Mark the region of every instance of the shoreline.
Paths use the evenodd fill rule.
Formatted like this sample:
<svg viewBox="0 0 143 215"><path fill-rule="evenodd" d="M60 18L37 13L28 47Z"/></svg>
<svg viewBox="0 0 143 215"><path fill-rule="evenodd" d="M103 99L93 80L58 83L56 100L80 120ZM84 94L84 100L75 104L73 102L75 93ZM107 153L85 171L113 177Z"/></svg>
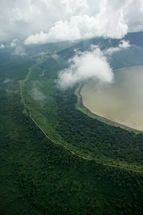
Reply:
<svg viewBox="0 0 143 215"><path fill-rule="evenodd" d="M81 91L84 86L87 83L83 83L78 85L75 91L75 94L77 98L76 108L81 111L85 114L94 119L98 120L111 126L118 127L122 129L126 130L130 132L138 133L142 133L143 131L143 130L136 129L125 125L111 120L102 116L98 115L95 113L94 113L87 107L83 104L83 100L82 98Z"/></svg>

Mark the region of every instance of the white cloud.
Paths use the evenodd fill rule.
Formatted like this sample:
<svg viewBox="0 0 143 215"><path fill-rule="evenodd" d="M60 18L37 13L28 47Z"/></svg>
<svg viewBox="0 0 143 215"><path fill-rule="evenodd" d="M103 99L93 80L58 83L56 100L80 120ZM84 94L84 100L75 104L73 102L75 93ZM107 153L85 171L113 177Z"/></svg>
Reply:
<svg viewBox="0 0 143 215"><path fill-rule="evenodd" d="M60 71L59 76L57 82L58 86L62 89L65 89L69 87L73 87L76 83L90 79L96 79L100 81L101 82L105 82L109 83L112 82L113 78L113 74L112 69L111 69L106 57L105 57L101 51L98 47L94 47L91 51L87 51L82 53L78 53L69 61L70 65L69 68L67 68L62 71Z"/></svg>
<svg viewBox="0 0 143 215"><path fill-rule="evenodd" d="M112 54L120 51L124 49L130 48L131 46L130 42L127 40L121 40L119 46L117 47L111 47L105 50L104 49L104 54L107 55L112 55Z"/></svg>
<svg viewBox="0 0 143 215"><path fill-rule="evenodd" d="M121 43L119 44L119 48L121 48L125 49L130 47L131 45L129 41L127 40L128 41L124 40L121 40Z"/></svg>
<svg viewBox="0 0 143 215"><path fill-rule="evenodd" d="M14 55L18 55L21 56L26 55L25 50L23 46L19 41L18 39L13 39L10 43L9 45L12 49L13 47L13 53Z"/></svg>
<svg viewBox="0 0 143 215"><path fill-rule="evenodd" d="M15 46L16 48L17 43L17 39L13 39L10 43L10 47L14 48Z"/></svg>
<svg viewBox="0 0 143 215"><path fill-rule="evenodd" d="M6 48L5 47L5 45L4 44L0 44L0 49Z"/></svg>
<svg viewBox="0 0 143 215"><path fill-rule="evenodd" d="M70 18L69 22L65 21L60 21L56 22L55 26L52 27L48 33L41 32L37 34L33 35L32 35L25 40L25 44L32 44L39 43L52 42L59 41L74 40L84 38L93 37L94 35L94 31L96 31L96 21L94 17L89 17L86 15L82 16L75 16Z"/></svg>
<svg viewBox="0 0 143 215"><path fill-rule="evenodd" d="M34 0L1 0L0 15L0 41L8 40L12 40L16 38L24 40L26 44L35 43L39 43L52 42L62 40L72 40L81 38L101 36L109 37L114 38L121 38L128 32L143 30L143 0L96 0L96 2L92 0Z"/></svg>
<svg viewBox="0 0 143 215"><path fill-rule="evenodd" d="M27 45L30 44L42 43L46 43L47 41L47 34L41 31L41 32L34 35L32 35L27 38L24 43Z"/></svg>

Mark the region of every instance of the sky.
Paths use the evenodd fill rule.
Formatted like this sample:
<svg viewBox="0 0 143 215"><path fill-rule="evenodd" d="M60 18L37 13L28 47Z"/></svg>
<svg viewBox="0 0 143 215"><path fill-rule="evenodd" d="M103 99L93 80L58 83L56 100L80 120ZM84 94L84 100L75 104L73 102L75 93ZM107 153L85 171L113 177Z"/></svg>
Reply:
<svg viewBox="0 0 143 215"><path fill-rule="evenodd" d="M108 59L114 53L131 47L130 41L126 41L122 38L129 32L143 31L143 0L0 0L0 49L5 48L4 41L10 41L10 46L14 48L15 54L22 55L26 54L22 48L18 45L18 41L21 40L25 45L36 44L40 44L63 41L73 41L79 39L83 39L101 36L107 38L115 38L120 39L119 47L111 47L107 50L101 51L99 47L91 47L91 49L82 53L77 52L73 58L69 60L69 68L59 71L59 75L56 82L61 89L65 89L71 87L80 82L90 79L97 79L101 82L111 83L114 79L114 75Z"/></svg>
<svg viewBox="0 0 143 215"><path fill-rule="evenodd" d="M14 0L0 0L0 42L4 41L16 39L21 39L26 45L31 44L52 42L59 41L80 39L99 36L103 36L111 38L121 38L129 32L139 31L143 30L143 0L74 0Z"/></svg>

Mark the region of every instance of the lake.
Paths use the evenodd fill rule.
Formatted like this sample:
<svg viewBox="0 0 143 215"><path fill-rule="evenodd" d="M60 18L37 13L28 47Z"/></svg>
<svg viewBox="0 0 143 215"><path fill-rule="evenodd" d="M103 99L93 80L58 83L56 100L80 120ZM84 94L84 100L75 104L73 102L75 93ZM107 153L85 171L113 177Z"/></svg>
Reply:
<svg viewBox="0 0 143 215"><path fill-rule="evenodd" d="M83 105L89 109L93 113L99 116L101 116L112 121L126 126L135 129L143 131L143 66L138 66L134 67L124 68L114 71L114 79L113 83L109 84L103 84L99 83L95 80L91 80L86 83L82 88L80 92L82 99Z"/></svg>

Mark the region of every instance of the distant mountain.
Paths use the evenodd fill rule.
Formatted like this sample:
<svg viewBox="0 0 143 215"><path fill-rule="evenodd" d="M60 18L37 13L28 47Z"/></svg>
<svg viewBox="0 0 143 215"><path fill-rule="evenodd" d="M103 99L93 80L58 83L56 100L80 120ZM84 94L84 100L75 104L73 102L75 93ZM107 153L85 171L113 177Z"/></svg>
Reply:
<svg viewBox="0 0 143 215"><path fill-rule="evenodd" d="M138 65L143 65L143 32L138 32L134 33L131 33L127 34L124 38L120 39L112 39L100 37L96 38L86 39L88 40L83 40L71 47L63 50L57 53L65 59L67 60L75 55L75 50L78 50L82 52L90 49L91 45L97 45L102 50L107 49L111 47L118 47L121 41L122 40L126 40L130 41L131 47L127 49L124 49L120 51L113 54L112 55L109 59L110 64L113 69L117 69L123 67Z"/></svg>

